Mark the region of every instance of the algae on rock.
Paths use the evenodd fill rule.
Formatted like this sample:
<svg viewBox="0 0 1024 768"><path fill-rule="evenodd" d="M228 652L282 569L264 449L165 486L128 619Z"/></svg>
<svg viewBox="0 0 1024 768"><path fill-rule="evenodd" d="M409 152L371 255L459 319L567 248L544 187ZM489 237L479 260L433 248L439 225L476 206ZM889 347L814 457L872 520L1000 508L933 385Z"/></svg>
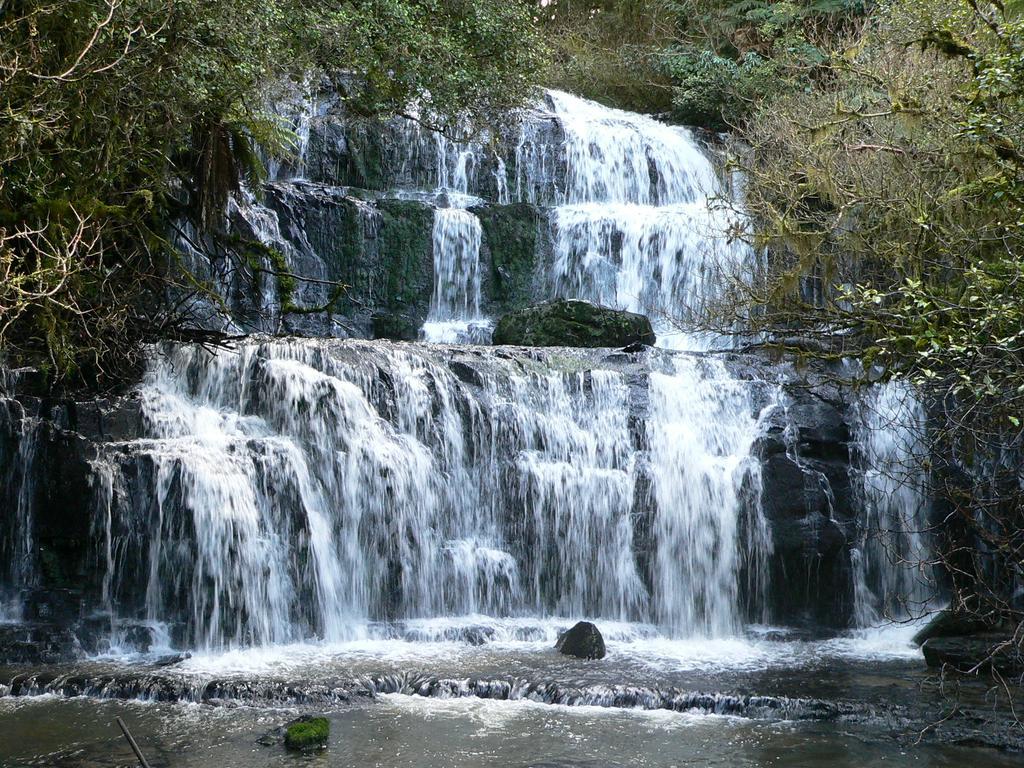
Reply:
<svg viewBox="0 0 1024 768"><path fill-rule="evenodd" d="M526 307L535 299L539 236L543 217L536 206L526 203L483 206L470 209L480 220L483 232L483 248L490 266L484 277L484 291L494 314L501 314Z"/></svg>
<svg viewBox="0 0 1024 768"><path fill-rule="evenodd" d="M326 748L329 735L329 721L323 717L311 717L307 716L295 720L286 727L284 741L286 747L291 750L302 751L312 751Z"/></svg>

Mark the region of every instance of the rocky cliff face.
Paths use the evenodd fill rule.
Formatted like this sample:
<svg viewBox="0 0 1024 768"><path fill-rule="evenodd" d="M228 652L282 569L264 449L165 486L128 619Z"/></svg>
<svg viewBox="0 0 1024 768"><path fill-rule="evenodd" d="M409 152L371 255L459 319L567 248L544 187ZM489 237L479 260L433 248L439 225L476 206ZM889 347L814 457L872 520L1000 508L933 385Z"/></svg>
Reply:
<svg viewBox="0 0 1024 768"><path fill-rule="evenodd" d="M333 88L326 85L311 102L300 100L281 108L302 138L298 157L290 164L271 163L271 181L232 202L220 236L198 235L184 225L178 241L185 263L206 285L211 295L192 299L194 322L204 327L249 332L286 332L320 336L416 340L428 316L435 291L434 275L439 245L434 238L436 209L468 209L482 224L479 258L482 314L491 318L542 298L543 265L550 257L548 213L535 199L551 200L558 175L552 171L533 183L541 191L509 188L517 179L516 158L531 151L516 127L454 141L405 118L378 120L349 116ZM525 115L544 127L530 130L550 153L562 140L559 124L551 115Z"/></svg>

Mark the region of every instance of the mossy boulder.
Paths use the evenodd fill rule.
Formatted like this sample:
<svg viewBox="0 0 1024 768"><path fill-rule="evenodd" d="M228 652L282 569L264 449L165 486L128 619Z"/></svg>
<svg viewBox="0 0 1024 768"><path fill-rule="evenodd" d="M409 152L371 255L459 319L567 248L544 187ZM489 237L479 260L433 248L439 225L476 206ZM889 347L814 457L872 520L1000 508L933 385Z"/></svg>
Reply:
<svg viewBox="0 0 1024 768"><path fill-rule="evenodd" d="M291 750L308 752L326 748L329 735L329 721L323 717L304 716L288 724L285 730L284 741L285 747Z"/></svg>
<svg viewBox="0 0 1024 768"><path fill-rule="evenodd" d="M589 347L621 347L637 343L653 345L656 339L650 320L642 315L608 308L580 300L558 300L505 314L498 322L494 331L493 342L497 345Z"/></svg>
<svg viewBox="0 0 1024 768"><path fill-rule="evenodd" d="M377 299L374 303L379 309L374 321L374 337L379 338L408 339L407 328L420 328L427 315L433 288L433 208L417 201L395 200L381 200L377 206L382 215L377 248L379 270L372 293Z"/></svg>

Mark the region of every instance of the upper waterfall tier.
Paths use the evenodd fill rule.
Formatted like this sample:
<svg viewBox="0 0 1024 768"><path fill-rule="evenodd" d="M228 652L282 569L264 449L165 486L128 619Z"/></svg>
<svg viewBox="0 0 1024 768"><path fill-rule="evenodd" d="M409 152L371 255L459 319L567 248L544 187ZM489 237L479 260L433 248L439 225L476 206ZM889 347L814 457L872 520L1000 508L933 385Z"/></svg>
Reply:
<svg viewBox="0 0 1024 768"><path fill-rule="evenodd" d="M721 192L721 186L712 166L688 129L667 125L645 116L614 109L558 91L547 91L542 109L523 120L515 151L516 180L514 188L519 199L530 202L563 204L584 203L628 203L640 205L664 205L701 202Z"/></svg>
<svg viewBox="0 0 1024 768"><path fill-rule="evenodd" d="M507 124L463 137L436 132L411 119L369 120L349 115L335 93L298 99L288 117L300 138L298 159L277 168L262 197L242 195L232 203L228 223L235 245L201 248L202 238L185 226L179 241L191 269L207 279L232 310L229 322L233 331L300 332L304 334L486 343L494 320L505 313L555 298L577 298L651 316L662 346L699 350L722 342L694 333L708 308L734 280L747 280L757 267L757 256L735 234L744 228L727 178L716 165L715 155L694 131L550 90ZM203 323L223 326L222 305L213 302ZM331 283L347 286L339 296ZM281 281L282 271L299 279ZM202 311L201 301L186 299Z"/></svg>

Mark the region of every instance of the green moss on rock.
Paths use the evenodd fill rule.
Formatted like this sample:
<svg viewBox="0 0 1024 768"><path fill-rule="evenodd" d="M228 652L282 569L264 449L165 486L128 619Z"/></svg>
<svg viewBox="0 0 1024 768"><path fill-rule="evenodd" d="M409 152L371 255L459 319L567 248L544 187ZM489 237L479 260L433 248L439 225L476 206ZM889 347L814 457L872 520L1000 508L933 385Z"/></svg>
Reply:
<svg viewBox="0 0 1024 768"><path fill-rule="evenodd" d="M433 262L432 247L433 209L421 202L401 200L382 200L377 205L383 216L379 234L379 273L375 291L380 319L381 337L406 338L406 333L392 334L387 328L406 328L411 325L418 329L426 317L433 288Z"/></svg>
<svg viewBox="0 0 1024 768"><path fill-rule="evenodd" d="M418 323L414 318L401 314L377 313L372 318L372 334L375 339L388 339L398 341L413 341L417 340L422 323Z"/></svg>
<svg viewBox="0 0 1024 768"><path fill-rule="evenodd" d="M533 300L540 221L540 213L536 206L524 202L510 205L489 206L473 209L473 213L480 219L483 232L483 239L490 255L490 269L486 278L489 283L485 290L497 312L507 312L526 306Z"/></svg>
<svg viewBox="0 0 1024 768"><path fill-rule="evenodd" d="M582 300L558 300L506 314L499 320L494 330L493 341L499 345L588 347L620 347L635 343L653 345L656 339L649 319L642 315L603 307Z"/></svg>
<svg viewBox="0 0 1024 768"><path fill-rule="evenodd" d="M285 736L285 745L288 749L300 751L311 751L326 748L329 735L329 721L323 717L310 717L306 716L292 722L286 727Z"/></svg>
<svg viewBox="0 0 1024 768"><path fill-rule="evenodd" d="M384 128L378 121L357 122L346 135L347 144L349 152L343 182L349 185L371 190L385 190L389 182L385 169L385 150L383 142Z"/></svg>

